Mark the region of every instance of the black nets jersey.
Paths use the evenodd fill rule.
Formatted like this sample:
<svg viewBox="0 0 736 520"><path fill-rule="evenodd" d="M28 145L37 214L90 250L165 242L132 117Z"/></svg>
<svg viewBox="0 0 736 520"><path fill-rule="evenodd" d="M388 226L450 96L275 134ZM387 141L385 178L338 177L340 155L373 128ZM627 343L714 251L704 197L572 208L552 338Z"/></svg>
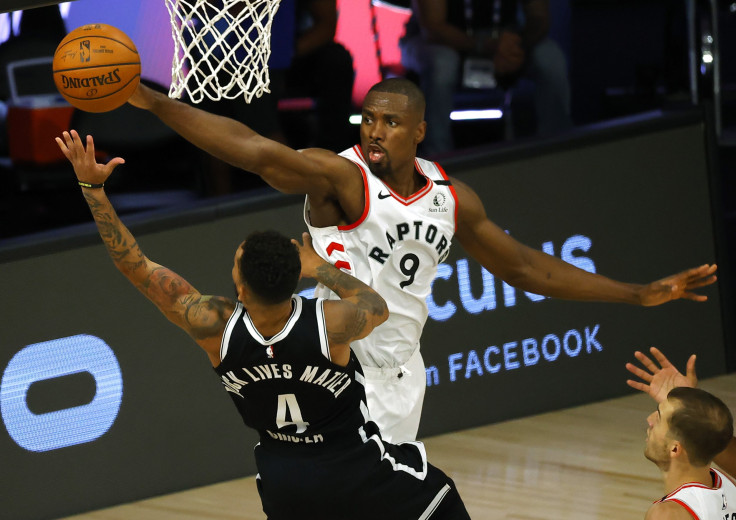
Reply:
<svg viewBox="0 0 736 520"><path fill-rule="evenodd" d="M343 367L331 362L323 311L324 300L308 300L295 295L292 299L292 312L284 328L271 338L265 338L257 331L244 307L239 302L224 332L220 353L221 363L216 370L246 425L258 431L262 443L275 450L307 449L310 445L352 442L362 443L359 431L368 421L364 390L362 382L362 370L353 353L347 366Z"/></svg>
<svg viewBox="0 0 736 520"><path fill-rule="evenodd" d="M367 407L362 369L353 352L346 367L331 363L322 299L308 300L293 295L291 316L282 330L270 338L263 337L255 327L246 309L238 303L226 326L221 345L221 364L215 369L246 425L258 431L261 439L254 451L258 470L257 481L264 511L270 520L299 518L303 520L355 520L462 519L469 518L451 479L428 463L422 442L409 442L396 445L383 442L377 427L370 419Z"/></svg>

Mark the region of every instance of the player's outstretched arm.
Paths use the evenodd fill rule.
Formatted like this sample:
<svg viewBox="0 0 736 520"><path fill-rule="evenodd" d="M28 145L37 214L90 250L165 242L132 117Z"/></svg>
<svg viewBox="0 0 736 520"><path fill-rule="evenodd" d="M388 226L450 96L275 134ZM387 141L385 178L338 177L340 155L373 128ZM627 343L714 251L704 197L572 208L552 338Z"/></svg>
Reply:
<svg viewBox="0 0 736 520"><path fill-rule="evenodd" d="M477 194L465 184L453 179L459 201L458 219L456 236L468 253L487 269L511 285L529 292L564 299L627 303L648 306L658 305L676 299L688 299L696 301L706 301L708 296L697 294L693 290L715 283L716 266L706 264L648 284L635 284L616 281L601 275L585 271L541 251L530 248L518 242L489 220Z"/></svg>
<svg viewBox="0 0 736 520"><path fill-rule="evenodd" d="M317 150L312 153L301 153L275 141L265 138L242 123L226 117L216 115L173 99L140 83L128 102L136 107L148 110L184 138L206 152L234 166L259 175L270 185L281 192L308 194L316 198L337 197L339 187L352 181L357 189L362 189L362 178L357 168L350 161L326 150Z"/></svg>
<svg viewBox="0 0 736 520"><path fill-rule="evenodd" d="M114 264L131 282L141 292L158 307L168 319L186 331L207 353L213 365L219 364L219 352L220 340L227 320L234 310L234 303L227 298L202 295L184 279L171 270L148 259L143 253L134 237L118 217L103 188L83 187L83 194L92 214L101 237ZM125 161L117 157L104 165L95 162L93 136L87 136L86 146L76 131L63 132L63 139L56 138L58 146L73 166L79 182L89 185L102 185L117 166Z"/></svg>
<svg viewBox="0 0 736 520"><path fill-rule="evenodd" d="M335 301L328 301L324 303L326 325L332 358L333 362L345 366L349 359L349 342L365 337L376 327L385 321L390 315L385 301L378 293L358 279L341 271L318 256L313 248L310 235L305 232L302 237L303 245L293 240L299 249L302 266L302 276L315 279L336 293L342 299Z"/></svg>

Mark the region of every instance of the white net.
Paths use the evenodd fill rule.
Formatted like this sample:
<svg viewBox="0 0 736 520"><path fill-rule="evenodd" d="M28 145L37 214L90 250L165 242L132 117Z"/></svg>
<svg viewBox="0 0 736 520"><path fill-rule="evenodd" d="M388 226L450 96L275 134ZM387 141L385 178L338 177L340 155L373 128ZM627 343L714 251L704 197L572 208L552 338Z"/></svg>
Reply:
<svg viewBox="0 0 736 520"><path fill-rule="evenodd" d="M270 56L270 40L272 19L279 7L280 0L165 0L170 15L175 49L172 64L172 81L168 96L179 99L185 91L193 103L200 103L205 96L212 100L233 99L242 95L248 104L253 98L269 92L269 75L267 63Z"/></svg>

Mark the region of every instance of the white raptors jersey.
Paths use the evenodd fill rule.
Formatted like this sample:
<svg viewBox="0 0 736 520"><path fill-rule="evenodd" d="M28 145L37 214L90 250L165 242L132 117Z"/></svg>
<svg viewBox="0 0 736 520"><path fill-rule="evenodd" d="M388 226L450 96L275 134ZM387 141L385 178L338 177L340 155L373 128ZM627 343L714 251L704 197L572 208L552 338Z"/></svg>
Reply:
<svg viewBox="0 0 736 520"><path fill-rule="evenodd" d="M709 487L698 483L690 483L682 485L676 490L662 498L660 501L674 501L681 505L697 520L715 520L736 519L736 485L727 476L715 469L711 468L711 474L713 478L713 486Z"/></svg>
<svg viewBox="0 0 736 520"><path fill-rule="evenodd" d="M313 241L314 248L321 257L370 286L386 300L390 313L388 320L373 331L368 337L351 344L360 362L371 367L398 367L404 364L418 347L421 334L428 312L426 302L438 265L448 254L455 228L457 202L455 191L443 170L435 163L417 158L415 164L416 170L427 179L425 186L407 198L400 196L370 172L358 145L339 154L355 163L363 175L365 194L364 212L358 221L349 225L318 228L312 226L309 214L309 198L306 199L304 217ZM337 297L321 284L316 290L315 297Z"/></svg>

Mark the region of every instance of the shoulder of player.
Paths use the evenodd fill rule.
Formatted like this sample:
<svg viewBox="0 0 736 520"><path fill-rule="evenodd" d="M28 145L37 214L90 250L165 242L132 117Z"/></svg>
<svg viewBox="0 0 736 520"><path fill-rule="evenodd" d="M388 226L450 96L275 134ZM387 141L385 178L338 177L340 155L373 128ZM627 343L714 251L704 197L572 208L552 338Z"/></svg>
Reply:
<svg viewBox="0 0 736 520"><path fill-rule="evenodd" d="M302 155L307 158L313 163L314 167L318 168L322 174L335 180L341 183L351 183L353 181L362 184L362 177L359 166L352 161L332 151L319 148L308 148L299 150Z"/></svg>
<svg viewBox="0 0 736 520"><path fill-rule="evenodd" d="M458 224L462 224L463 221L470 219L473 221L486 218L485 209L481 200L477 194L470 186L454 177L448 177L454 189L457 200Z"/></svg>
<svg viewBox="0 0 736 520"><path fill-rule="evenodd" d="M475 193L473 189L468 185L460 180L456 177L452 176L448 176L448 179L457 192L459 197L461 191L465 196L468 192Z"/></svg>
<svg viewBox="0 0 736 520"><path fill-rule="evenodd" d="M219 355L221 341L227 325L237 306L236 302L229 298L219 296L201 295L187 307L183 328L207 354L213 366L218 366L220 362Z"/></svg>
<svg viewBox="0 0 736 520"><path fill-rule="evenodd" d="M331 208L335 206L339 207L338 213L348 215L341 217L353 222L362 214L364 203L364 182L360 167L352 161L342 156L328 150L311 148L299 151L313 162L311 167L312 173L321 177L323 183L314 182L312 190L307 192L313 212L319 212L321 207L326 206ZM321 186L327 189L320 189Z"/></svg>
<svg viewBox="0 0 736 520"><path fill-rule="evenodd" d="M669 500L657 502L652 505L646 513L645 520L692 520L692 517L687 509L681 504L677 502Z"/></svg>

